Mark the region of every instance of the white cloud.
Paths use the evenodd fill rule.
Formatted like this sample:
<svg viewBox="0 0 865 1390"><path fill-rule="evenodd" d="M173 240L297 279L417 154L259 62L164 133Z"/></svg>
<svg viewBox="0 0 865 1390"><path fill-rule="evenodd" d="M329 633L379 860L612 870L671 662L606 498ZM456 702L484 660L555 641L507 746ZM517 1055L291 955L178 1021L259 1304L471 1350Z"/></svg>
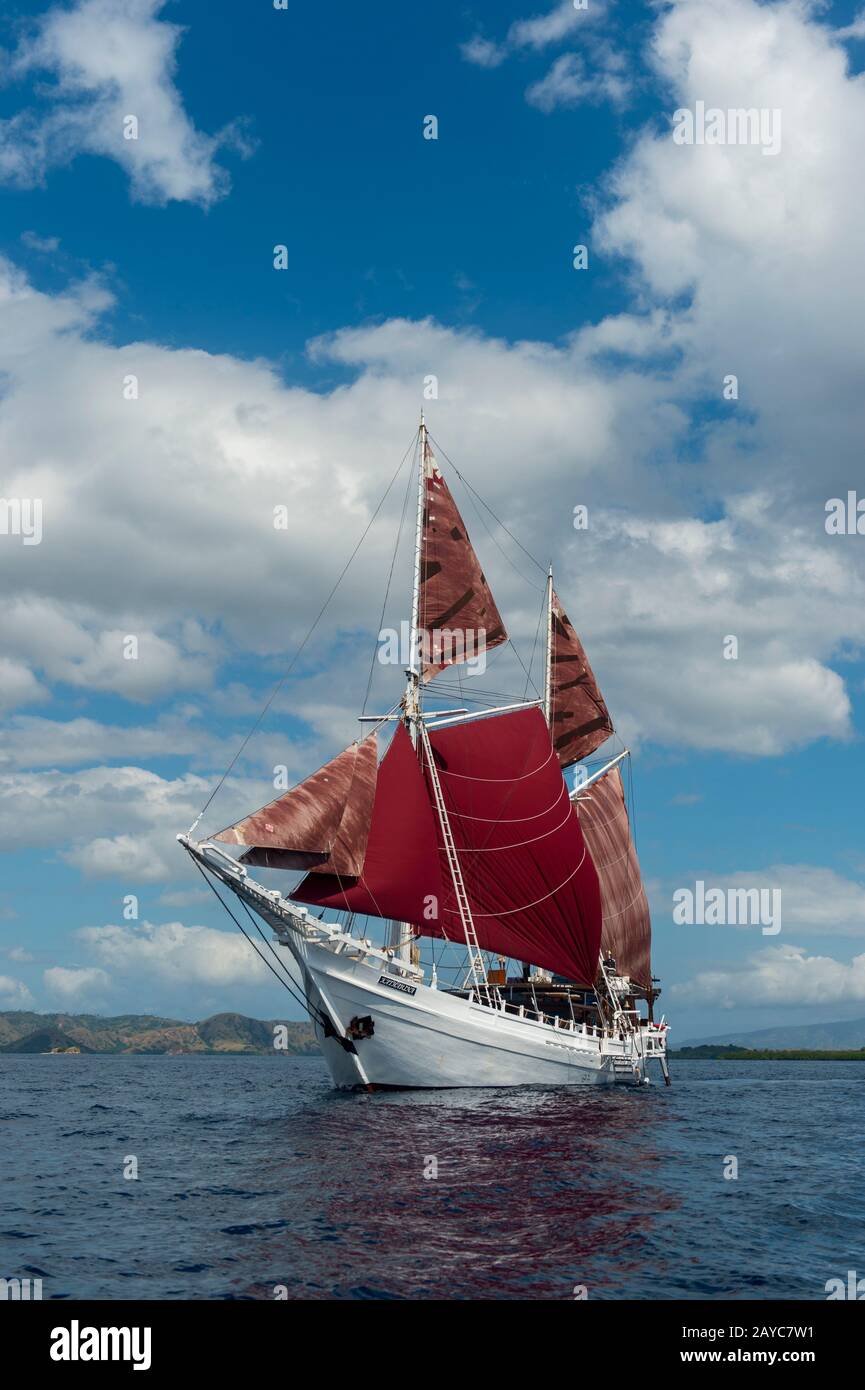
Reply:
<svg viewBox="0 0 865 1390"><path fill-rule="evenodd" d="M625 59L598 30L607 13L607 6L600 0L578 9L571 0L562 0L552 11L512 23L504 40L498 43L479 35L460 45L460 52L466 61L476 66L489 69L500 66L509 55L518 52L538 53L571 38L582 40L583 52L567 52L557 58L544 77L526 89L526 101L546 112L561 107L573 107L582 103L609 100L618 105L624 104L631 90Z"/></svg>
<svg viewBox="0 0 865 1390"><path fill-rule="evenodd" d="M28 667L19 661L0 655L0 709L19 708L47 699L47 692Z"/></svg>
<svg viewBox="0 0 865 1390"><path fill-rule="evenodd" d="M5 953L9 959L21 963L29 963L34 961L34 956L24 948L19 946L14 946L6 949Z"/></svg>
<svg viewBox="0 0 865 1390"><path fill-rule="evenodd" d="M554 347L399 320L334 333L309 345L313 359L348 368L349 381L327 395L286 386L268 364L145 343L111 346L99 333L111 297L92 281L55 296L39 293L7 263L0 265L1 449L12 463L9 492L44 497L45 535L38 548L0 546L4 659L15 664L22 702L38 696L46 681L114 690L133 698L186 687L206 706L245 719L259 692L234 684L207 690L222 661L243 655L247 671L280 671L365 524L411 434L424 376L434 368L441 384L432 430L507 524L536 554L557 556L557 581L625 737L772 756L820 737L850 737L845 662L865 645L865 552L856 537L829 538L823 527L826 496L844 495L862 474L865 285L859 273L865 204L858 168L865 155L865 93L832 33L792 5L765 7L734 0L722 20L704 0L679 0L656 24L653 53L671 110L701 97L718 105L779 104L784 110L784 148L774 160L746 148L674 146L667 129L646 131L618 168L593 234L591 252L633 257L643 310L611 317ZM307 652L318 663L291 684L288 705L304 714L322 742L353 735L401 498L397 487ZM499 556L457 485L465 514L512 632L530 649L537 616L536 598ZM72 850L92 869L123 860L126 837L154 832L134 814L120 825L94 783L79 804L93 804ZM37 800L39 828L69 826L77 792L65 788L65 821L35 784L16 783L14 837ZM151 634L146 660L118 662L117 634ZM149 739L139 720L129 738L136 757L158 757L165 730ZM740 401L721 402L721 378L734 369L740 378ZM574 534L568 518L576 503L589 507L589 531ZM78 725L95 761L109 733ZM123 376L135 372L142 387L137 402L122 399ZM289 532L273 530L273 506L289 503ZM721 644L730 633L739 640L739 660L724 661ZM11 757L22 756L22 725L11 725ZM43 728L47 752L64 736L46 724Z"/></svg>
<svg viewBox="0 0 865 1390"><path fill-rule="evenodd" d="M611 50L606 50L606 61L599 61L589 64L580 54L572 53L564 54L557 58L545 76L529 86L526 92L526 101L547 113L558 107L570 108L581 104L609 100L618 105L623 104L631 91L623 58Z"/></svg>
<svg viewBox="0 0 865 1390"><path fill-rule="evenodd" d="M711 885L723 888L767 888L781 890L781 916L784 931L792 925L801 935L804 929L813 934L848 936L865 936L865 884L844 877L833 869L805 864L777 864L758 871L738 872L718 878L712 876Z"/></svg>
<svg viewBox="0 0 865 1390"><path fill-rule="evenodd" d="M704 882L706 890L718 888L725 892L732 890L777 890L780 894L780 919L783 932L793 927L798 935L865 936L865 883L845 877L832 868L814 865L777 863L758 870L741 870L719 875L704 867L693 877ZM688 804L698 798L676 797L673 804ZM740 923L745 929L752 930L746 923Z"/></svg>
<svg viewBox="0 0 865 1390"><path fill-rule="evenodd" d="M129 173L134 198L142 202L162 204L172 200L195 202L207 206L226 194L230 180L214 159L221 144L241 142L231 127L215 138L198 131L186 112L175 82L177 49L183 29L159 19L167 0L80 0L68 8L57 5L46 11L7 62L7 76L19 79L52 75L53 85L38 88L38 102L0 123L0 180L26 187L42 183L51 167L67 164L82 152L111 158ZM125 138L124 123L130 115L138 119L138 138Z"/></svg>
<svg viewBox="0 0 865 1390"><path fill-rule="evenodd" d="M855 39L861 39L865 38L865 11L860 11L849 25L839 28L834 31L837 38L842 40Z"/></svg>
<svg viewBox="0 0 865 1390"><path fill-rule="evenodd" d="M0 321L0 365L8 386L0 407L0 448L14 461L9 493L44 497L45 538L29 550L0 546L5 659L45 680L116 691L132 699L187 687L205 695L220 661L244 651L266 681L261 656L278 654L278 670L309 624L311 594L323 595L366 523L407 440L394 422L412 426L423 376L435 365L442 385L432 427L505 521L538 554L558 550L559 589L586 641L620 727L631 736L772 754L822 735L847 736L850 710L834 656L865 636L862 556L823 531L822 483L807 457L784 468L783 491L773 493L774 435L748 440L748 477L739 462L744 425L701 430L698 455L689 416L695 389L689 360L674 370L656 355L688 338L688 321L662 311L605 321L562 346L504 341L402 319L333 334L310 345L311 356L350 367L356 379L327 396L285 387L267 365L144 344L111 347L98 339L98 315L109 303L92 283L55 298L38 293L7 265L0 281L7 311ZM291 707L304 711L321 737L353 736L401 499L397 486L310 649L323 664L291 687ZM467 498L460 499L512 631L530 649L537 613L535 598L490 544ZM227 690L206 696L244 720L260 697ZM167 730L129 732L131 754L158 757ZM84 723L76 727L95 758L110 733ZM123 661L119 637L131 631L142 635L139 661ZM574 534L568 515L576 503L589 505L590 530ZM123 401L120 383L135 368L143 387L139 401ZM694 516L709 493L724 516L715 523ZM273 530L273 507L290 503L289 532ZM722 661L722 638L739 635L739 661ZM100 824L92 838L137 833L139 827ZM12 725L9 757L20 756L28 727ZM46 755L63 740L63 728L44 726ZM797 380L783 414L799 412ZM52 379L52 409L44 410L45 373ZM393 586L394 617L402 616L398 575ZM189 731L181 746L207 752ZM800 439L815 428L800 417ZM106 858L102 844L86 861Z"/></svg>
<svg viewBox="0 0 865 1390"><path fill-rule="evenodd" d="M460 50L465 60L477 66L488 68L494 68L501 64L506 56L506 50L503 46L487 40L480 36L475 36L470 40L460 45Z"/></svg>
<svg viewBox="0 0 865 1390"><path fill-rule="evenodd" d="M66 765L84 765L96 763L101 759L159 758L168 756L183 757L206 751L215 754L220 745L215 736L209 735L196 723L194 715L183 716L179 713L157 720L151 725L112 725L82 717L65 720L56 720L30 715L14 715L4 724L0 746L0 768L56 768Z"/></svg>
<svg viewBox="0 0 865 1390"><path fill-rule="evenodd" d="M174 837L179 830L185 830L200 809L211 786L207 780L190 774L171 780L137 767L100 767L69 773L52 772L16 773L0 776L0 840L8 851L33 846L59 850L66 859L93 877L121 876L147 882L176 877L181 859ZM240 782L227 793L228 805L239 790L249 792L248 784Z"/></svg>
<svg viewBox="0 0 865 1390"><path fill-rule="evenodd" d="M229 985L256 985L268 982L272 977L259 957L239 933L198 926L187 927L177 921L160 925L143 922L137 927L123 927L110 925L81 929L77 934L91 949L100 961L118 975L131 975L137 980L146 979L173 986L188 985L224 986Z"/></svg>
<svg viewBox="0 0 865 1390"><path fill-rule="evenodd" d="M15 1010L30 1009L34 1002L32 993L24 983L6 975L0 975L0 1006L6 1009Z"/></svg>
<svg viewBox="0 0 865 1390"><path fill-rule="evenodd" d="M59 237L45 237L33 231L25 230L21 235L20 240L27 248L41 254L50 255L57 251L60 245Z"/></svg>
<svg viewBox="0 0 865 1390"><path fill-rule="evenodd" d="M58 997L66 1004L79 1004L86 1000L91 1000L95 997L100 998L111 985L110 977L103 969L94 967L76 967L72 968L57 966L43 970L43 980L45 987L51 995Z"/></svg>
<svg viewBox="0 0 865 1390"><path fill-rule="evenodd" d="M690 1003L732 1008L753 1005L775 1005L787 1007L857 1003L865 1000L865 953L854 957L849 964L824 956L809 956L803 947L783 944L769 947L751 956L745 965L701 971L690 981L672 986L672 993Z"/></svg>

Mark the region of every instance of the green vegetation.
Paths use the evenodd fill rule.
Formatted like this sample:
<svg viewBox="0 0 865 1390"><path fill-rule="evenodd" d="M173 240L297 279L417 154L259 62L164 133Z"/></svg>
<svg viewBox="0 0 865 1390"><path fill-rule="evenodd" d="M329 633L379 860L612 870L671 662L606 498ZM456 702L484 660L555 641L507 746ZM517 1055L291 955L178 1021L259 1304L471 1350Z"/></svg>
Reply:
<svg viewBox="0 0 865 1390"><path fill-rule="evenodd" d="M196 1024L150 1016L130 1015L103 1017L97 1015L42 1014L26 1011L0 1012L0 1053L41 1054L60 1048L79 1047L81 1052L117 1055L141 1054L160 1055L272 1055L274 1051L274 1028L278 1025L286 1029L286 1047L280 1051L288 1055L319 1055L312 1027L308 1022L263 1021L234 1013L217 1014Z"/></svg>
<svg viewBox="0 0 865 1390"><path fill-rule="evenodd" d="M782 1060L797 1061L802 1060L865 1061L865 1048L853 1050L773 1049L750 1049L731 1044L724 1045L709 1044L669 1050L671 1059L700 1060Z"/></svg>

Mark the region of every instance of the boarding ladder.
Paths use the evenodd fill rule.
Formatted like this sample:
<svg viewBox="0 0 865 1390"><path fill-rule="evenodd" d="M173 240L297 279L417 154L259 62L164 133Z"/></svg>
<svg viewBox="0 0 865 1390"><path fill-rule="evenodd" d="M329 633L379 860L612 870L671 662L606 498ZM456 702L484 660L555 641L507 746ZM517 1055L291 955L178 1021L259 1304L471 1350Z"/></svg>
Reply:
<svg viewBox="0 0 865 1390"><path fill-rule="evenodd" d="M617 991L613 985L602 955L599 958L599 973L604 982L607 997L612 1009L612 1029L615 1034L622 1033L626 1038L631 1037L635 1040L635 1056L645 1059L645 1051L641 1030L635 1024L631 1013L622 1009ZM635 1076L635 1057L619 1057L614 1055L611 1060L613 1073L616 1080L633 1081Z"/></svg>
<svg viewBox="0 0 865 1390"><path fill-rule="evenodd" d="M469 969L478 1000L492 1007L492 1001L485 963L478 941L456 847L451 830L434 756L425 723L419 719L420 730L436 807L468 952Z"/></svg>

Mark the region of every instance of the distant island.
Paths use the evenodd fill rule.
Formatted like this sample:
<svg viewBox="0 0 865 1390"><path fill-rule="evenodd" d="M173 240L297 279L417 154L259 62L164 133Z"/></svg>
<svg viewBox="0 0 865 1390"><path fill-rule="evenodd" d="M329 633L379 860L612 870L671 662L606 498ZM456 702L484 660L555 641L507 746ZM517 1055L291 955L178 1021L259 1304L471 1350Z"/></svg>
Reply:
<svg viewBox="0 0 865 1390"><path fill-rule="evenodd" d="M865 1062L865 1047L857 1050L797 1049L760 1049L746 1048L733 1044L705 1044L697 1046L687 1046L677 1049L670 1049L670 1058L689 1060L778 1060L799 1061L803 1060L856 1061Z"/></svg>
<svg viewBox="0 0 865 1390"><path fill-rule="evenodd" d="M311 1024L304 1022L264 1021L233 1013L220 1013L195 1023L146 1015L123 1015L109 1018L91 1014L39 1013L24 1011L0 1012L0 1053L12 1054L193 1055L272 1055L276 1052L291 1056L320 1055ZM276 1028L284 1029L285 1047L274 1048Z"/></svg>
<svg viewBox="0 0 865 1390"><path fill-rule="evenodd" d="M706 1046L734 1046L749 1051L803 1051L823 1055L829 1051L858 1053L865 1045L865 1018L827 1022L811 1022L804 1024L784 1024L752 1031L730 1029L725 1035L682 1039L680 1051Z"/></svg>

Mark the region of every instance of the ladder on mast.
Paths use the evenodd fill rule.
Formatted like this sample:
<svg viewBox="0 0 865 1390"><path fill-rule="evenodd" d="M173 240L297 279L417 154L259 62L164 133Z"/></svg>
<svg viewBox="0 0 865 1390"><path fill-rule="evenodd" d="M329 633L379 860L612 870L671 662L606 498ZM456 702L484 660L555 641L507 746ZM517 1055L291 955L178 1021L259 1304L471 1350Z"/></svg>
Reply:
<svg viewBox="0 0 865 1390"><path fill-rule="evenodd" d="M493 1006L485 963L479 945L457 851L450 825L426 724L422 719L418 721L423 746L427 759L436 808L438 816L468 952L470 971L474 987L481 1002Z"/></svg>

